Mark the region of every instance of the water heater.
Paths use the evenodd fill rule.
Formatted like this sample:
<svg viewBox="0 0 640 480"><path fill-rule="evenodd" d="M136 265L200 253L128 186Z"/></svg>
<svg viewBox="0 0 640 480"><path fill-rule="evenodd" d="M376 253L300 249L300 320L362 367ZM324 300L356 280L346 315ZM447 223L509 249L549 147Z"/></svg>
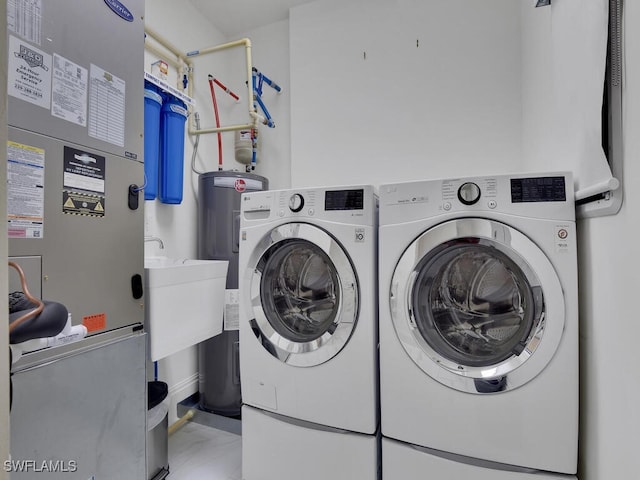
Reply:
<svg viewBox="0 0 640 480"><path fill-rule="evenodd" d="M202 174L199 178L199 232L198 253L200 259L211 260L228 260L229 264L227 275L223 333L200 344L199 351L199 363L200 377L199 388L201 408L214 413L227 416L239 416L241 408L241 392L239 362L239 338L238 267L241 193L268 189L268 180L258 175L231 171L216 171Z"/></svg>

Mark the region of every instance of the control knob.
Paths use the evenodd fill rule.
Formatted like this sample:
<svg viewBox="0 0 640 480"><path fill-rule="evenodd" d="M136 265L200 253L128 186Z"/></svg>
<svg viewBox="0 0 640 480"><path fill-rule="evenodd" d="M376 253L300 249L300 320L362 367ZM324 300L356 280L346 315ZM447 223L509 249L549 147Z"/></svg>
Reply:
<svg viewBox="0 0 640 480"><path fill-rule="evenodd" d="M479 200L481 195L481 191L478 185L472 182L466 182L459 187L458 192L458 200L465 205L473 205Z"/></svg>
<svg viewBox="0 0 640 480"><path fill-rule="evenodd" d="M289 207L291 211L295 213L299 212L303 209L304 205L304 198L301 194L297 193L296 193L292 195L291 196L289 200Z"/></svg>

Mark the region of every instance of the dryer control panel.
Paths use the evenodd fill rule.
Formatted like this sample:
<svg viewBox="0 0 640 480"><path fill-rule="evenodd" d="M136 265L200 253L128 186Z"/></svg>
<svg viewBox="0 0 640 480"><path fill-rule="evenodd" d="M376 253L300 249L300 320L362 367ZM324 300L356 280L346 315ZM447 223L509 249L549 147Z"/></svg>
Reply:
<svg viewBox="0 0 640 480"><path fill-rule="evenodd" d="M496 212L536 218L554 218L568 220L575 219L572 177L568 172L557 173L484 176L400 183L380 186L380 201L386 206L398 206L393 209L385 209L380 218L381 223L392 224L449 214L468 215Z"/></svg>

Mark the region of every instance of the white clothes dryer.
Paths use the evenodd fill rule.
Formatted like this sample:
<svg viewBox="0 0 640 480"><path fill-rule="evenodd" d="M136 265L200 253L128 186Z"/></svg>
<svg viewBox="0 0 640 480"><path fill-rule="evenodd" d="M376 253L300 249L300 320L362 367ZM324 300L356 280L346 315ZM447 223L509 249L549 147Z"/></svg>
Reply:
<svg viewBox="0 0 640 480"><path fill-rule="evenodd" d="M343 187L253 192L242 196L241 211L239 266L240 284L240 364L242 393L244 404L306 422L372 435L378 431L377 276L377 199L372 186Z"/></svg>
<svg viewBox="0 0 640 480"><path fill-rule="evenodd" d="M380 271L380 316L381 428L383 436L436 451L503 465L574 475L577 469L578 416L578 317L576 236L572 177L567 172L536 175L506 175L382 185L380 191L379 267Z"/></svg>

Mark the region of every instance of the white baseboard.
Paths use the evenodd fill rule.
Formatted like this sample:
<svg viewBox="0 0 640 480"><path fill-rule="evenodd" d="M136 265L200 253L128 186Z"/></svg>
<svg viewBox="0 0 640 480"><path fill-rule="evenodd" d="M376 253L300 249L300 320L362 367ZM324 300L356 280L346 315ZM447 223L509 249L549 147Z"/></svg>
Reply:
<svg viewBox="0 0 640 480"><path fill-rule="evenodd" d="M169 410L168 421L170 425L178 419L177 412L177 404L179 403L188 397L198 392L198 380L199 376L197 372L190 376L179 381L173 385L169 385L168 394Z"/></svg>

